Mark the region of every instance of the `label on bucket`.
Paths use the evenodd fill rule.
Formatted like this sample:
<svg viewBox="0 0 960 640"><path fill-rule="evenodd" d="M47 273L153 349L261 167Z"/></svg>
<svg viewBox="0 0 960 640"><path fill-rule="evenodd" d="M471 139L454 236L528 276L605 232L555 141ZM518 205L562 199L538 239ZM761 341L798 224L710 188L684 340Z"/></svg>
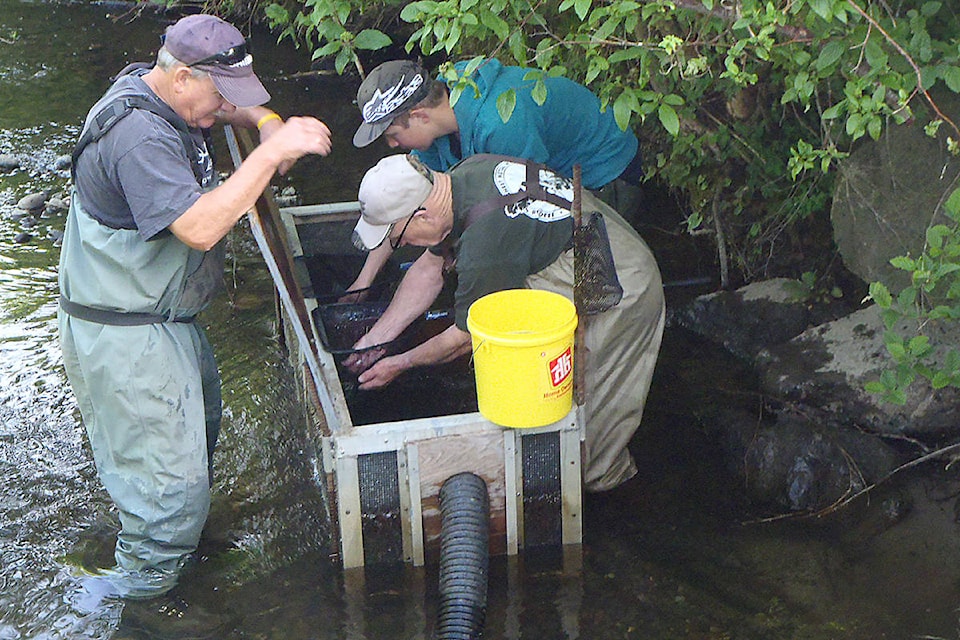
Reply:
<svg viewBox="0 0 960 640"><path fill-rule="evenodd" d="M550 377L553 387L557 387L563 384L569 377L572 371L572 355L571 348L568 347L564 352L549 362Z"/></svg>

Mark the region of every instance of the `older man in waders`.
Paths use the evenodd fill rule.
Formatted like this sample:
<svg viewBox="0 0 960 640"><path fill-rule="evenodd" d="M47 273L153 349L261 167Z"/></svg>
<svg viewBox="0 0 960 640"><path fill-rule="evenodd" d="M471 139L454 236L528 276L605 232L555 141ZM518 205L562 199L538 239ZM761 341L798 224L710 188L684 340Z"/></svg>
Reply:
<svg viewBox="0 0 960 640"><path fill-rule="evenodd" d="M220 379L211 349L196 317L221 287L223 272L221 240L254 203L278 168L284 169L305 154L328 154L331 134L325 124L313 118L283 119L261 106L270 96L254 73L244 37L235 27L212 15L192 15L168 27L155 66L129 66L90 111L74 156L74 188L61 252L59 329L67 375L78 401L100 479L118 508L121 525L115 551L116 567L99 573L98 588L126 598L149 598L163 594L175 586L182 567L195 551L209 510L213 452L221 418ZM204 132L219 121L261 130L261 145L219 187Z"/></svg>
<svg viewBox="0 0 960 640"><path fill-rule="evenodd" d="M469 157L445 173L431 171L411 155L387 156L365 174L358 191L362 216L355 229L356 244L369 250L387 241L395 248L405 244L429 247L408 270L383 316L354 346L359 349L389 342L429 307L443 286L445 267L456 269L455 323L445 331L408 351L376 360L376 349L349 357L345 363L359 374L360 389L384 387L410 368L446 362L470 351L471 342L466 323L469 306L481 296L500 290L524 287L552 291L573 299L574 270L572 240L574 227L571 212L573 189L571 181L540 165L520 159L480 154ZM583 194L583 216L598 214L605 224L623 298L616 305L589 318L582 345L589 353L583 378L586 385L584 483L587 492L611 490L638 473L627 444L640 424L663 333L665 310L660 274L652 253L637 233L611 208L588 192Z"/></svg>

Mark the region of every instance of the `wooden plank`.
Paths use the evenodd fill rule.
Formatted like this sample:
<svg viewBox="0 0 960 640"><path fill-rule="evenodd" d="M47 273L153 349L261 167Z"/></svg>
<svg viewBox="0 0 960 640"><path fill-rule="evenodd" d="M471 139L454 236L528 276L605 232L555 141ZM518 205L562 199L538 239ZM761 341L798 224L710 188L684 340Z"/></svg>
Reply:
<svg viewBox="0 0 960 640"><path fill-rule="evenodd" d="M338 512L340 527L341 550L343 566L347 569L364 566L362 527L362 517L359 484L359 475L356 457L341 457L336 460L336 472L338 501Z"/></svg>
<svg viewBox="0 0 960 640"><path fill-rule="evenodd" d="M515 430L505 429L503 433L504 449L504 491L505 499L506 553L510 555L516 555L523 543L522 463L518 449L518 439Z"/></svg>
<svg viewBox="0 0 960 640"><path fill-rule="evenodd" d="M404 480L409 496L409 512L407 513L410 533L411 551L409 561L416 566L424 566L425 558L423 521L419 446L414 443L409 443L405 450L405 456L407 463L407 476Z"/></svg>
<svg viewBox="0 0 960 640"><path fill-rule="evenodd" d="M248 216L251 229L267 265L284 308L294 328L295 334L301 345L301 350L313 377L323 405L333 412L333 403L322 375L313 331L308 331L311 321L305 306L303 294L293 274L292 256L284 234L280 233L282 223L278 209L268 187L260 196ZM248 131L228 126L224 128L234 166L239 168L243 159L254 147ZM338 431L341 427L334 419L328 425L332 431Z"/></svg>
<svg viewBox="0 0 960 640"><path fill-rule="evenodd" d="M490 554L495 555L504 553L506 545L505 498L503 489L504 465L503 435L498 431L486 433L430 439L419 442L420 482L423 509L424 545L428 550L438 548L441 525L439 506L439 491L446 479L460 472L470 472L482 478L487 484L490 512Z"/></svg>

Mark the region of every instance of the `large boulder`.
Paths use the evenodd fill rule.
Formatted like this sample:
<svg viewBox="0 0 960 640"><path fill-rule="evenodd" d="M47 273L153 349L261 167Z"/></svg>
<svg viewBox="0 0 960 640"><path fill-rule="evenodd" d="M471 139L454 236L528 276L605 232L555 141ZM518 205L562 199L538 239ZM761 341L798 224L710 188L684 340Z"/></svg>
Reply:
<svg viewBox="0 0 960 640"><path fill-rule="evenodd" d="M895 291L910 284L909 275L889 265L890 259L902 255L918 255L923 248L926 229L934 224L951 222L943 212L943 203L956 186L960 172L960 159L948 153L946 140L949 133L944 126L937 138L928 137L923 130L928 118L919 117L911 124L888 127L877 141L866 140L846 159L839 163L839 174L831 211L835 242L847 268L867 282L882 281ZM960 96L949 94L936 99L945 113L960 114Z"/></svg>
<svg viewBox="0 0 960 640"><path fill-rule="evenodd" d="M908 387L906 403L901 406L882 401L880 397L865 390L866 383L878 379L883 371L894 366L883 342L884 327L878 307L871 306L834 321L812 328L787 342L769 347L758 354L756 365L765 391L783 400L814 406L831 412L839 422L885 434L936 435L956 431L960 425L960 389L949 387L935 391L922 379ZM930 322L924 330L933 343L944 345L960 345L960 327L955 323L938 324ZM910 327L904 325L893 328L902 335L908 334Z"/></svg>
<svg viewBox="0 0 960 640"><path fill-rule="evenodd" d="M738 357L750 360L760 350L770 345L784 342L799 334L809 326L809 315L807 306L797 299L797 281L785 278L779 278L752 283L734 291L721 291L700 296L670 314L670 324L683 327L716 342Z"/></svg>

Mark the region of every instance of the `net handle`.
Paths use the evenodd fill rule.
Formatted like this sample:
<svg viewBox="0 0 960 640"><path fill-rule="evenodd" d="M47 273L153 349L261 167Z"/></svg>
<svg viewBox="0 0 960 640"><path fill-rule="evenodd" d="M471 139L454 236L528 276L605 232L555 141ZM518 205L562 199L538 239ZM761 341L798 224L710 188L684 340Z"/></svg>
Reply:
<svg viewBox="0 0 960 640"><path fill-rule="evenodd" d="M575 228L579 227L581 223L582 212L581 197L582 186L581 167L579 163L573 165L573 197L571 207L571 212L573 219Z"/></svg>
<svg viewBox="0 0 960 640"><path fill-rule="evenodd" d="M586 314L579 314L580 316L575 332L574 389L574 399L577 405L582 407L585 402L586 392L585 378L587 353L585 345L585 334ZM580 226L582 213L581 194L582 189L581 168L580 163L575 163L573 167L573 197L571 205L571 214L573 218L575 235ZM575 264L580 258L575 247L573 258ZM576 278L574 278L574 289L577 287ZM575 301L579 297L575 293L574 297Z"/></svg>

